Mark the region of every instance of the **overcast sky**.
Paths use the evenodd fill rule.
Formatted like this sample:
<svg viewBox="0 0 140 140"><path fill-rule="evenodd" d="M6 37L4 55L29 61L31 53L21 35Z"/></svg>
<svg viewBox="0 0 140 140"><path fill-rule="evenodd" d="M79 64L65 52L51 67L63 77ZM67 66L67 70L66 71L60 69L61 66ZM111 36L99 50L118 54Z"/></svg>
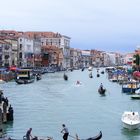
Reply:
<svg viewBox="0 0 140 140"><path fill-rule="evenodd" d="M0 13L0 29L6 29L22 31L47 31L58 32L61 34L71 37L71 47L75 48L86 49L96 49L106 51L131 52L133 52L136 48L136 46L140 44L140 0L0 0L0 6L1 4Z"/></svg>

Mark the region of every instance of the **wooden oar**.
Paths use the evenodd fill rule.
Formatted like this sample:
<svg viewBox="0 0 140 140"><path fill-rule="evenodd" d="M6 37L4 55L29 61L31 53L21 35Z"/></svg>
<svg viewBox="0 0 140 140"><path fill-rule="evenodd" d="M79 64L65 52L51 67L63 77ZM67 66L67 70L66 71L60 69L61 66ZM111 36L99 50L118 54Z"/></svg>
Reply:
<svg viewBox="0 0 140 140"><path fill-rule="evenodd" d="M79 140L80 140L78 137L77 133L75 138L74 136L73 136L69 134L68 136L74 139Z"/></svg>
<svg viewBox="0 0 140 140"><path fill-rule="evenodd" d="M74 136L73 136L69 134L68 136L74 139L79 140L80 140L78 137L77 133L75 138ZM64 134L64 133L63 132L63 134Z"/></svg>
<svg viewBox="0 0 140 140"><path fill-rule="evenodd" d="M45 139L49 140L53 140L53 137L46 136L48 137L38 137L39 140L44 140Z"/></svg>

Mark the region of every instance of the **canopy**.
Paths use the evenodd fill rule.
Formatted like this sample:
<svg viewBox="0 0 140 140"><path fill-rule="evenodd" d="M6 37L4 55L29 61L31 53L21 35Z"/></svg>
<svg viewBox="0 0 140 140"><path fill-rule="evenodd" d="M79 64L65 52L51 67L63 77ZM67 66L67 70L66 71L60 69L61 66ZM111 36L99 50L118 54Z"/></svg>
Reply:
<svg viewBox="0 0 140 140"><path fill-rule="evenodd" d="M119 75L127 73L125 71L121 70L116 70L112 72L114 73L113 74Z"/></svg>
<svg viewBox="0 0 140 140"><path fill-rule="evenodd" d="M135 71L134 73L133 71L133 76L140 77L140 72L139 71Z"/></svg>
<svg viewBox="0 0 140 140"><path fill-rule="evenodd" d="M14 71L15 71L20 69L15 66L11 66L10 68L9 66L9 70Z"/></svg>

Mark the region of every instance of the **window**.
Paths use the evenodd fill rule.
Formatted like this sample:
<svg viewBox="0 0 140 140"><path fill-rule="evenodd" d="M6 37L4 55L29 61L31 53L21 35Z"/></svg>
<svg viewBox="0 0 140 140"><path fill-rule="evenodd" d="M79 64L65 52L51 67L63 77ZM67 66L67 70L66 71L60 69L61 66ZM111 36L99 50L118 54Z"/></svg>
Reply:
<svg viewBox="0 0 140 140"><path fill-rule="evenodd" d="M22 53L19 53L19 58L22 59Z"/></svg>
<svg viewBox="0 0 140 140"><path fill-rule="evenodd" d="M20 50L22 50L22 44L20 44Z"/></svg>

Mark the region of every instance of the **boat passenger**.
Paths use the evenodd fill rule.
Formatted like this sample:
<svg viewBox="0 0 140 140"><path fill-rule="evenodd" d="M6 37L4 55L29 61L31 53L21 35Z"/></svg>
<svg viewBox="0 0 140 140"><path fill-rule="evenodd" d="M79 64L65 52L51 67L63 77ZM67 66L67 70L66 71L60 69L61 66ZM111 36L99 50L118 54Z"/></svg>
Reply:
<svg viewBox="0 0 140 140"><path fill-rule="evenodd" d="M68 128L64 125L66 124L62 124L63 130L62 128L61 133L65 134L63 136L63 140L67 140L68 138L69 133Z"/></svg>

